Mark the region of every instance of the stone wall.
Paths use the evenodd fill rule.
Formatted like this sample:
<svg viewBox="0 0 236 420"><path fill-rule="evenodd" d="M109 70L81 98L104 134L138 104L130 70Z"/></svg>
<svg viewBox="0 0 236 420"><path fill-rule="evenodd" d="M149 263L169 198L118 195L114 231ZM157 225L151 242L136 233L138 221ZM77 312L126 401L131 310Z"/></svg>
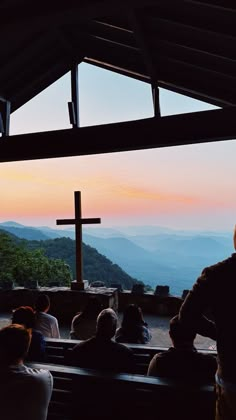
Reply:
<svg viewBox="0 0 236 420"><path fill-rule="evenodd" d="M49 296L51 304L49 313L57 317L61 323L70 321L75 314L84 308L90 296L96 295L99 299L104 307L111 307L117 310L118 308L118 292L116 289L102 288L89 288L89 290L83 291L72 291L70 288L60 287L54 288L46 288L32 289L16 288L12 290L0 290L0 312L7 312L12 310L21 305L28 305L33 307L39 293L45 293Z"/></svg>
<svg viewBox="0 0 236 420"><path fill-rule="evenodd" d="M180 307L183 301L181 298L173 296L159 296L152 293L138 294L132 293L129 291L125 291L123 292L119 292L119 311L123 311L125 307L129 304L137 304L141 307L143 312L151 314L155 314L161 316L166 316L168 315L173 316L178 313Z"/></svg>
<svg viewBox="0 0 236 420"><path fill-rule="evenodd" d="M28 305L33 306L36 299L39 293L45 293L49 295L51 303L50 313L58 318L62 322L69 322L75 314L83 309L87 301L91 295L96 295L100 300L104 307L111 307L122 312L126 306L131 303L135 303L139 305L145 313L167 316L168 315L172 316L177 313L182 302L181 298L170 296L163 297L152 294L154 293L136 294L129 291L118 292L118 290L113 288L90 288L85 291L73 291L69 288L61 287L53 288L28 289L20 288L16 288L12 290L0 290L0 312L8 312L21 305Z"/></svg>

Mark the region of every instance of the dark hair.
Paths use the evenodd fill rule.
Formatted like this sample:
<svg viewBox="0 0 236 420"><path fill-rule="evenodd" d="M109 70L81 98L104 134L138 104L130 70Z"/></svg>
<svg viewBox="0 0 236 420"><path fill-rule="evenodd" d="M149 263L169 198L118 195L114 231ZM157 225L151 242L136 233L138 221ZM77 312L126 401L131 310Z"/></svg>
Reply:
<svg viewBox="0 0 236 420"><path fill-rule="evenodd" d="M94 297L90 297L88 300L86 305L84 309L81 314L81 317L84 318L92 319L96 319L98 315L102 310L103 309L103 305L101 303L98 298Z"/></svg>
<svg viewBox="0 0 236 420"><path fill-rule="evenodd" d="M143 319L143 316L141 308L138 305L134 304L129 304L126 308L123 315L122 326L123 328L135 326L140 325L145 325L145 323Z"/></svg>
<svg viewBox="0 0 236 420"><path fill-rule="evenodd" d="M173 341L182 343L183 342L193 342L196 336L196 330L192 327L181 322L180 321L178 315L175 315L170 321L170 331L169 329L170 336L173 340Z"/></svg>
<svg viewBox="0 0 236 420"><path fill-rule="evenodd" d="M36 311L43 312L50 306L50 300L48 295L44 294L39 294L39 295L36 300L35 305L35 307Z"/></svg>
<svg viewBox="0 0 236 420"><path fill-rule="evenodd" d="M12 324L6 327L5 327L0 330L0 363L2 364L7 363L8 365L12 364L16 364L19 359L24 359L27 354L30 345L31 335L29 331L21 325L16 324Z"/></svg>
<svg viewBox="0 0 236 420"><path fill-rule="evenodd" d="M35 314L33 310L30 306L22 306L17 308L13 311L12 322L14 324L19 324L25 326L25 328L33 328L35 323Z"/></svg>

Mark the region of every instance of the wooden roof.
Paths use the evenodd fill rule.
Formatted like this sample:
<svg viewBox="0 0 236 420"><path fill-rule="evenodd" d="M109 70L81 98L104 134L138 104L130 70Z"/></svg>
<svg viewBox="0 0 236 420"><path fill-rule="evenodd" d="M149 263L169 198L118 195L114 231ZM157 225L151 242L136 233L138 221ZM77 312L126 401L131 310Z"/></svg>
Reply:
<svg viewBox="0 0 236 420"><path fill-rule="evenodd" d="M145 82L154 87L162 87L224 108L224 112L211 114L225 116L220 120L222 124L230 123L231 129L230 134L226 131L219 136L201 136L205 142L225 138L233 138L236 134L234 127L235 113L232 107L236 106L236 5L235 0L68 0L63 3L53 0L34 2L30 0L1 0L0 5L1 24L0 29L0 98L11 102L11 112L17 109L67 72L76 64L86 62ZM113 148L108 145L103 147L91 148L83 153L97 153L106 151L123 150L121 145ZM157 147L162 145L185 144L184 140L168 142L146 144L147 147ZM4 149L0 143L0 160L7 160ZM125 150L135 149L137 145L127 143ZM202 139L191 137L189 142L196 142ZM46 155L50 157L57 154L50 150ZM139 148L145 148L145 144L141 144Z"/></svg>

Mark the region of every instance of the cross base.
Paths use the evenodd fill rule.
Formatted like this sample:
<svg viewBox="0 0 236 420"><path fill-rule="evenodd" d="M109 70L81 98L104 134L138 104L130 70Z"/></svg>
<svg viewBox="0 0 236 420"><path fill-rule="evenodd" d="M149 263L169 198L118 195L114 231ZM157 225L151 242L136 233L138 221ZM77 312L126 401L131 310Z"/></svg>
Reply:
<svg viewBox="0 0 236 420"><path fill-rule="evenodd" d="M77 282L77 280L73 280L71 283L71 290L84 290L88 288L89 286L88 280L84 280L80 282Z"/></svg>

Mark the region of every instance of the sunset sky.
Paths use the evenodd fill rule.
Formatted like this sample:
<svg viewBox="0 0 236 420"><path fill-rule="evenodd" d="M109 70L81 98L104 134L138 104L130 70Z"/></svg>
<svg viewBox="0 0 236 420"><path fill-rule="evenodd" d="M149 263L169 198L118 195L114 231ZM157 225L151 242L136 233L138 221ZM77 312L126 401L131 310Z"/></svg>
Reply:
<svg viewBox="0 0 236 420"><path fill-rule="evenodd" d="M0 192L1 196L0 221L12 220L29 225L44 225L56 227L56 219L74 217L73 191L78 190L82 191L82 216L87 217L102 217L102 226L127 225L158 225L176 228L197 229L218 229L231 230L236 222L236 198L235 189L236 167L235 163L236 149L236 141L227 141L209 144L184 146L129 152L25 162L0 163ZM84 64L80 68L80 120L81 126L151 117L153 113L150 86L143 83ZM70 127L67 106L70 96L70 79L68 74L13 114L11 118L11 134L50 130ZM210 105L161 90L161 115L166 115L212 109Z"/></svg>

